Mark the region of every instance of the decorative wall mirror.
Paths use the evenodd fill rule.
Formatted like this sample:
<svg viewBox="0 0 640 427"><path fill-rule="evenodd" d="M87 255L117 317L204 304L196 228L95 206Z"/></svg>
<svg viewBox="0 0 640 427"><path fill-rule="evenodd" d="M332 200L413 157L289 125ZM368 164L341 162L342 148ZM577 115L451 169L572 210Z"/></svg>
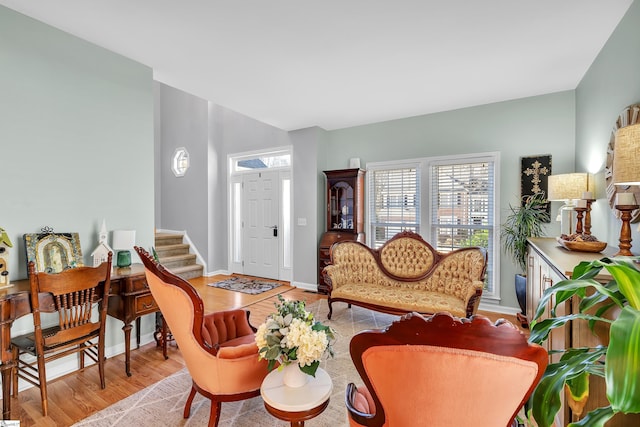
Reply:
<svg viewBox="0 0 640 427"><path fill-rule="evenodd" d="M605 177L607 198L611 208L617 217L620 218L620 212L615 208L616 198L616 194L623 191L627 193L634 193L636 200L640 202L640 186L630 186L626 189L622 188L617 188L613 183L613 162L615 155L615 144L616 134L619 129L628 126L640 123L640 104L634 104L625 108L619 115L613 126L607 150L607 156L605 170ZM631 222L634 223L640 221L640 209L632 211L632 217Z"/></svg>

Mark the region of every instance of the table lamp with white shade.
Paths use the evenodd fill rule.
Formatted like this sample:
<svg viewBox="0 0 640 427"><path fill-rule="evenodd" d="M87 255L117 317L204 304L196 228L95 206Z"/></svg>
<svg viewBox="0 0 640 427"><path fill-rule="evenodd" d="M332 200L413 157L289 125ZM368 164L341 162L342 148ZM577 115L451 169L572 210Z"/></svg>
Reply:
<svg viewBox="0 0 640 427"><path fill-rule="evenodd" d="M131 250L135 244L135 230L113 230L113 249L117 251L117 261L116 263L117 267L129 267L131 264Z"/></svg>
<svg viewBox="0 0 640 427"><path fill-rule="evenodd" d="M631 233L630 224L632 212L639 208L638 201L636 200L633 192L624 192L632 185L636 186L640 184L640 124L635 124L618 129L615 135L615 155L613 161L613 174L612 181L619 189L616 195L615 208L621 212L621 217L622 223L619 241L619 252L615 255L628 256L632 256L631 247Z"/></svg>
<svg viewBox="0 0 640 427"><path fill-rule="evenodd" d="M548 175L548 195L547 199L550 201L563 201L564 205L559 208L557 220L561 222L561 234L565 234L569 235L573 233L572 224L572 212L577 205L577 201L583 199L585 194L590 195L593 191L593 179L590 173L570 173L566 174ZM565 227L564 215L564 211L568 211L568 227Z"/></svg>

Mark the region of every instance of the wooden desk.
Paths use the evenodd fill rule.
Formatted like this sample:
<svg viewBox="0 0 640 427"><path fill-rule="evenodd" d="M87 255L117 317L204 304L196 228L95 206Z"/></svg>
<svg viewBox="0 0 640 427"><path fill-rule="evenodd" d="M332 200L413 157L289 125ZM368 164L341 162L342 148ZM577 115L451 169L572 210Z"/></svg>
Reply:
<svg viewBox="0 0 640 427"><path fill-rule="evenodd" d="M3 419L9 419L10 409L11 371L13 367L13 362L11 348L11 326L14 320L27 314L31 313L31 307L29 293L29 284L28 280L13 282L13 286L0 290L0 368L2 380L3 406ZM44 308L49 307L53 304L53 300L49 294L40 299L40 305Z"/></svg>
<svg viewBox="0 0 640 427"><path fill-rule="evenodd" d="M108 305L108 314L124 322L123 330L125 337L125 371L130 377L130 338L133 320L136 320L136 332L137 346L140 346L140 316L160 311L148 287L142 264L134 264L130 267L124 268L114 267L112 272L110 294ZM31 313L31 307L29 293L29 279L13 281L13 286L0 290L0 350L3 402L3 419L7 419L10 415L10 400L11 370L13 366L11 350L11 327L14 320ZM53 299L50 294L40 294L40 299L41 312L55 312ZM163 342L163 353L166 359L166 338Z"/></svg>

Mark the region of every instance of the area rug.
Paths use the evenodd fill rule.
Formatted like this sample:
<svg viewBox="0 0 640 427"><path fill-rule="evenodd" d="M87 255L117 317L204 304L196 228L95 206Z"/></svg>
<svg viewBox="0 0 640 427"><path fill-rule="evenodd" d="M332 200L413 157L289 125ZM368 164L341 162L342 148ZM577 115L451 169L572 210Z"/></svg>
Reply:
<svg viewBox="0 0 640 427"><path fill-rule="evenodd" d="M143 426L207 426L211 401L199 395L193 401L190 417L186 420L182 419L183 408L191 386L191 380L186 368L173 375L75 424L79 427ZM353 365L348 350L350 338L360 330L384 328L400 317L375 312L354 306L349 310L345 304L334 304L333 320L327 320L328 309L326 301L319 301L307 307L320 320L336 329L337 333L337 340L334 346L335 357L324 360L320 366L329 373L333 382L333 389L329 405L325 411L315 418L304 422L307 427L337 427L348 426L347 413L344 402L345 387L350 381L360 385L362 382ZM219 427L280 427L288 424L267 414L260 396L240 402L223 402Z"/></svg>
<svg viewBox="0 0 640 427"><path fill-rule="evenodd" d="M223 289L245 293L253 295L259 294L273 289L282 285L282 283L274 282L258 281L258 280L241 277L232 277L222 281L207 284L211 286Z"/></svg>

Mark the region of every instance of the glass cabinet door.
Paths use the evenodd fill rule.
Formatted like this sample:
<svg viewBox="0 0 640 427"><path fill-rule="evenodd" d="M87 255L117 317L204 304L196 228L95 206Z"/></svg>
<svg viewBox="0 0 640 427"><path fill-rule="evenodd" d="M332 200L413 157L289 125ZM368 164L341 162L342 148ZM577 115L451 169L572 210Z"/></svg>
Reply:
<svg viewBox="0 0 640 427"><path fill-rule="evenodd" d="M353 231L354 227L354 189L350 184L344 181L337 181L331 185L329 191L330 199L330 203L327 228L330 230L344 230Z"/></svg>

